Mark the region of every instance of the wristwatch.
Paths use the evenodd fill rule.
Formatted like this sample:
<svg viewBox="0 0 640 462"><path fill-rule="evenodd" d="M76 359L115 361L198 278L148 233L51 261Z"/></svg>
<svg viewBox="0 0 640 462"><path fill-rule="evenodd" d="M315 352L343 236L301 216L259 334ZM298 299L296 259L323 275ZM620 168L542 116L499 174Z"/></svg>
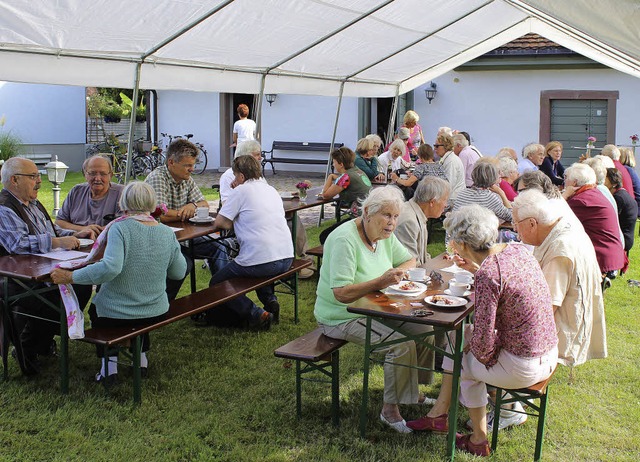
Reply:
<svg viewBox="0 0 640 462"><path fill-rule="evenodd" d="M192 201L192 205L193 205L195 210L197 210L198 206L197 203L193 202Z"/></svg>

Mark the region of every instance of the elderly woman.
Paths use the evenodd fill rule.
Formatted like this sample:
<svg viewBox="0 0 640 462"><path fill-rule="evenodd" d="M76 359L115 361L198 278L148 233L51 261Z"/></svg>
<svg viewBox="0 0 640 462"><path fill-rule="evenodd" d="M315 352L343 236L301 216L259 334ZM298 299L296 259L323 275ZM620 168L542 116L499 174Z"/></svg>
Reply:
<svg viewBox="0 0 640 462"><path fill-rule="evenodd" d="M517 191L514 188L514 182L519 176L517 163L511 157L500 157L498 160L498 167L500 178L499 187L504 193L508 201L512 202L517 195Z"/></svg>
<svg viewBox="0 0 640 462"><path fill-rule="evenodd" d="M323 264L320 271L314 315L326 336L343 339L360 344L364 343L366 330L363 318L346 310L348 304L370 293L400 282L409 268L415 267L417 261L393 234L402 208L403 195L394 185L373 189L362 205L362 216L345 224L333 232L325 242ZM396 366L415 366L423 364L418 356L415 343L407 340L384 349L386 356L384 367L384 402L380 417L382 422L401 433L411 432L400 414L398 404L415 404L419 402L417 369ZM396 325L392 328L373 320L372 344L403 337L397 332L426 332L430 327L409 323Z"/></svg>
<svg viewBox="0 0 640 462"><path fill-rule="evenodd" d="M634 153L632 149L628 147L620 147L619 149L621 154L620 158L620 162L625 168L629 174L631 178L634 192L633 196L639 208L640 206L640 177L635 170L636 164L635 157Z"/></svg>
<svg viewBox="0 0 640 462"><path fill-rule="evenodd" d="M613 167L618 169L622 176L624 189L631 195L634 196L633 183L632 178L627 170L620 161L621 153L617 146L611 144L607 144L602 148L601 155L612 159ZM611 168L611 166L607 164L606 168Z"/></svg>
<svg viewBox="0 0 640 462"><path fill-rule="evenodd" d="M380 148L382 147L383 143L382 139L381 138L378 134L373 134L373 133L368 135L364 138L370 139L369 140L373 141L375 150L374 155L377 156L380 152Z"/></svg>
<svg viewBox="0 0 640 462"><path fill-rule="evenodd" d="M409 129L409 136L407 144L407 150L410 155L414 157L417 156L417 151L420 145L425 142L421 127L418 123L419 119L419 115L413 110L410 110L405 113L402 127L405 127ZM409 155L406 155L405 160L410 161Z"/></svg>
<svg viewBox="0 0 640 462"><path fill-rule="evenodd" d="M562 194L565 199L577 217L581 221L586 232L593 244L603 277L607 273L621 269L626 261L621 241L616 212L609 202L596 188L596 176L593 170L587 165L576 163L565 170L565 188Z"/></svg>
<svg viewBox="0 0 640 462"><path fill-rule="evenodd" d="M613 197L617 205L618 217L619 225L624 238L624 249L627 255L633 246L634 242L635 227L638 215L638 207L635 201L622 186L622 177L618 169L607 169L607 175L605 181L605 185L609 190Z"/></svg>
<svg viewBox="0 0 640 462"><path fill-rule="evenodd" d="M436 154L440 160L439 161L451 186L451 200L455 199L460 191L465 189L465 173L463 163L453 151L453 140L451 136L444 134L439 134L433 146Z"/></svg>
<svg viewBox="0 0 640 462"><path fill-rule="evenodd" d="M493 212L502 223L512 221L511 209L511 204L502 190L499 186L500 179L497 167L489 160L482 159L476 163L472 172L473 186L460 192L453 202L453 212L467 205L476 204L483 206Z"/></svg>
<svg viewBox="0 0 640 462"><path fill-rule="evenodd" d="M390 163L391 165L391 170L395 172L409 166L408 162L403 162L403 155L405 151L405 144L401 139L397 139L390 144L389 149L378 157L379 172L386 176Z"/></svg>
<svg viewBox="0 0 640 462"><path fill-rule="evenodd" d="M564 168L560 161L563 149L563 145L557 141L550 141L545 147L545 157L539 169L549 177L554 185L561 186L564 184Z"/></svg>
<svg viewBox="0 0 640 462"><path fill-rule="evenodd" d="M140 324L161 319L168 310L169 304L165 290L167 278L178 280L184 277L187 266L174 232L169 227L160 224L149 215L156 207L156 194L150 185L140 182L131 182L123 189L119 205L125 215L112 222L99 238L98 245L104 248L104 254L101 260L73 271L57 268L50 275L55 284L77 283L82 284L101 284L101 288L94 298L89 310L92 327L107 327L136 326ZM100 371L96 376L96 381L112 383L117 380L117 356L110 354L108 364L103 363ZM150 348L149 334L143 334L142 341L141 369L144 376L147 372L148 362L145 352ZM104 358L103 347L97 346L98 358Z"/></svg>
<svg viewBox="0 0 640 462"><path fill-rule="evenodd" d="M282 201L277 191L264 180L260 163L255 157L245 155L235 159L232 167L236 185L218 212L214 224L215 229L234 230L240 246L239 254L234 259L213 275L209 285L211 286L235 277L271 277L290 269L294 254L292 240L286 221ZM240 320L247 322L251 327L263 330L269 329L272 323L278 323L280 307L274 292L274 285L269 285L256 290L257 295L264 308L259 307L244 294L225 304L226 308L232 310Z"/></svg>
<svg viewBox="0 0 640 462"><path fill-rule="evenodd" d="M561 198L549 198L534 188L521 193L515 201L513 210L515 227L523 243L535 246L533 254L539 263L550 290L558 336L558 362L569 367L577 366L591 359L605 358L607 354L605 313L601 285L601 274L593 245L582 227L569 220L566 211L566 202Z"/></svg>
<svg viewBox="0 0 640 462"><path fill-rule="evenodd" d="M379 171L378 164L378 160L376 156L377 150L374 140L366 137L359 140L356 147L356 156L355 165L369 177L370 181L385 182L385 175Z"/></svg>
<svg viewBox="0 0 640 462"><path fill-rule="evenodd" d="M518 169L520 174L533 170L538 170L544 160L545 156L545 148L543 145L536 143L530 143L523 147L522 153L523 159L520 161Z"/></svg>
<svg viewBox="0 0 640 462"><path fill-rule="evenodd" d="M457 254L454 258L457 265L475 274L475 305L474 324L466 327L464 338L465 343L462 361L460 400L469 410L474 433L456 436L456 447L479 456L488 456L490 452L487 436L487 383L503 388L512 389L530 386L549 377L556 366L558 341L549 290L538 263L528 250L517 244L497 244L498 220L492 212L478 205L471 205L451 213L444 222L452 247ZM448 432L448 416L452 387L452 376L445 373L437 402L424 418L406 423L412 430ZM443 369L448 372L453 371L453 361L447 357L443 363Z"/></svg>

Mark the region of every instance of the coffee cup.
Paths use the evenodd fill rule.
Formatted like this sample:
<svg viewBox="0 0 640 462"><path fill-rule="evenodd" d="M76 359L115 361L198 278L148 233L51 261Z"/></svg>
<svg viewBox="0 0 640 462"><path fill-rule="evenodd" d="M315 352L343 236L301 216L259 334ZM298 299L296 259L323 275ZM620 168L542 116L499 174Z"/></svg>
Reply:
<svg viewBox="0 0 640 462"><path fill-rule="evenodd" d="M449 291L450 291L452 295L459 296L463 296L467 290L469 290L470 286L466 283L450 281L449 286Z"/></svg>
<svg viewBox="0 0 640 462"><path fill-rule="evenodd" d="M425 280L426 276L426 269L424 268L412 268L408 270L408 275L410 280L412 281L421 282Z"/></svg>
<svg viewBox="0 0 640 462"><path fill-rule="evenodd" d="M199 220L203 220L209 218L209 207L198 207L196 210L196 218Z"/></svg>
<svg viewBox="0 0 640 462"><path fill-rule="evenodd" d="M465 271L466 272L460 272L455 275L455 281L458 282L462 283L469 284L473 283L473 274Z"/></svg>

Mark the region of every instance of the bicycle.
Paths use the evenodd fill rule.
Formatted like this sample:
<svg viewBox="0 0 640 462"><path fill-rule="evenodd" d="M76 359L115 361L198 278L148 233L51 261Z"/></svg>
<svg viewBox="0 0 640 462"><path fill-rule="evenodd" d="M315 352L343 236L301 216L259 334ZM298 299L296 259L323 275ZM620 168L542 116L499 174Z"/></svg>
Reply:
<svg viewBox="0 0 640 462"><path fill-rule="evenodd" d="M208 161L207 152L203 144L198 142L193 142L197 148L199 152L196 158L196 163L194 167L193 174L198 175L203 173L206 169ZM167 146L171 144L173 140L183 138L188 140L193 137L193 134L186 134L181 136L171 135L167 133L161 133L162 136L169 139Z"/></svg>

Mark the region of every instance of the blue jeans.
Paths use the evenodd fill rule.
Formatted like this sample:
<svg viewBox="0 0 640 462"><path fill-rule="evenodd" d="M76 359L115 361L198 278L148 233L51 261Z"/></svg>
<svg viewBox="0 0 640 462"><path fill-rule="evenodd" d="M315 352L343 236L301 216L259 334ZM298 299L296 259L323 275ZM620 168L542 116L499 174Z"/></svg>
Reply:
<svg viewBox="0 0 640 462"><path fill-rule="evenodd" d="M209 286L213 286L217 283L236 277L271 277L282 273L289 269L293 261L293 258L288 258L257 265L249 266L242 266L233 261L229 263L213 275L211 280ZM252 324L258 323L261 315L264 310L260 308L250 299L245 294L225 304L226 306L234 311L242 318L247 320ZM256 293L261 303L265 305L273 301L277 301L274 290L273 284L257 289Z"/></svg>

